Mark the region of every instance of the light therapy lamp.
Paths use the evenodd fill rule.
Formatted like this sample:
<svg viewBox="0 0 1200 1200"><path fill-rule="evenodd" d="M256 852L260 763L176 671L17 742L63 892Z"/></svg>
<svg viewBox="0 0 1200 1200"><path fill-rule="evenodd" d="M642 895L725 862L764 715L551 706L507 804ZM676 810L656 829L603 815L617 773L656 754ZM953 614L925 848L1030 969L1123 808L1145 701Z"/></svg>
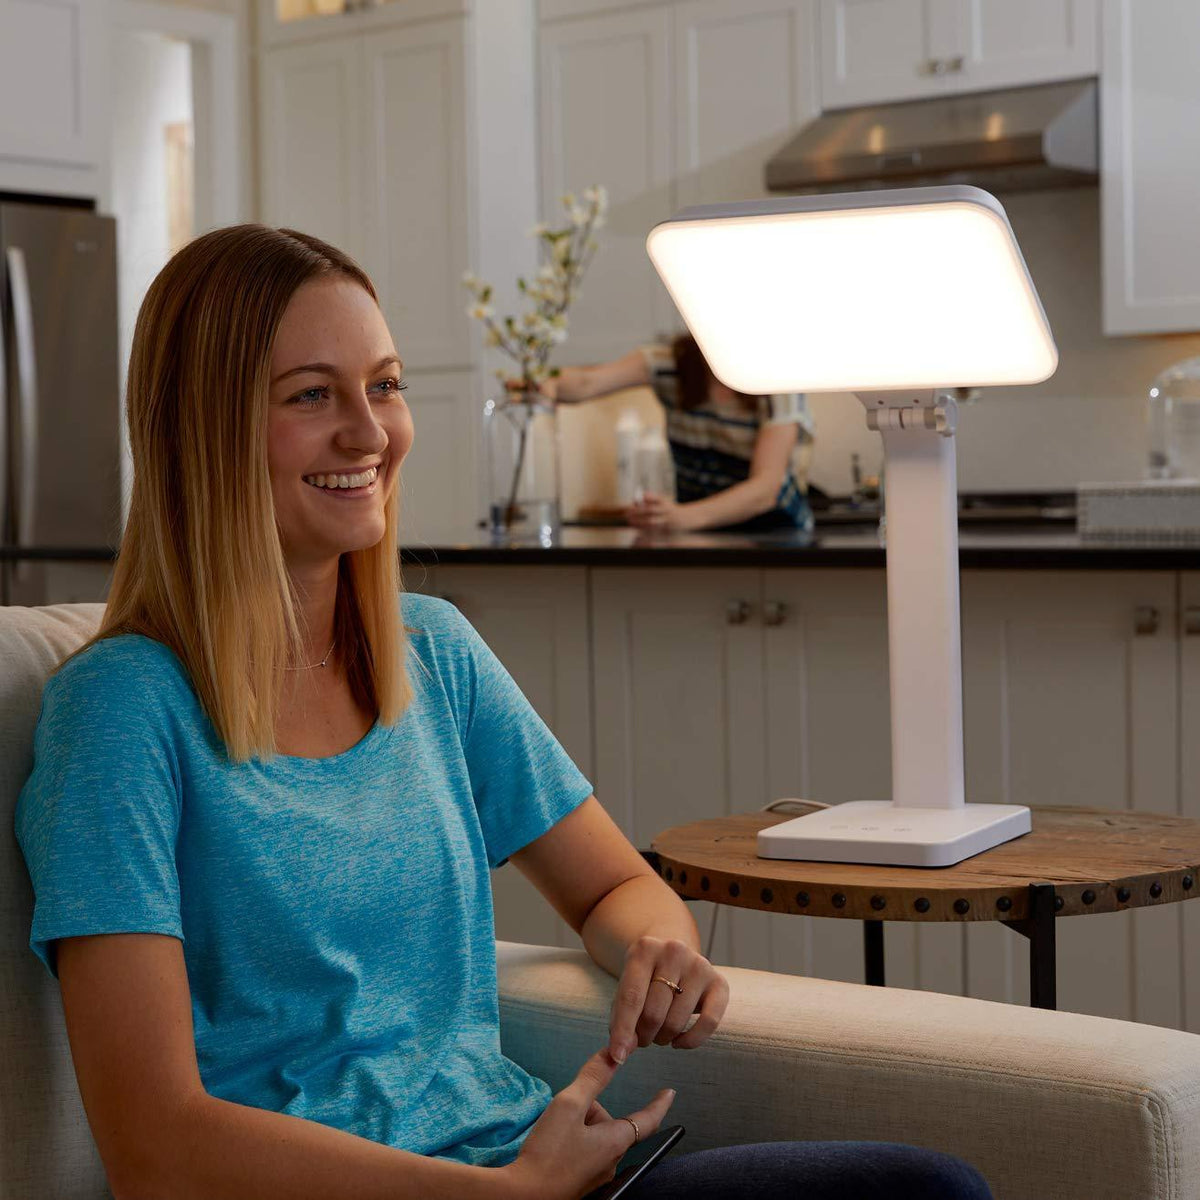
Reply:
<svg viewBox="0 0 1200 1200"><path fill-rule="evenodd" d="M853 391L866 409L867 425L882 435L885 459L892 776L892 799L844 802L764 829L756 837L759 857L934 867L947 866L1031 831L1030 810L1024 806L965 802L964 788L955 434L957 411L953 388L1038 383L1054 373L1059 359L1048 323L1004 210L991 194L967 185L769 199L686 209L649 232L648 254L716 376L733 390L754 394L800 391Z"/></svg>

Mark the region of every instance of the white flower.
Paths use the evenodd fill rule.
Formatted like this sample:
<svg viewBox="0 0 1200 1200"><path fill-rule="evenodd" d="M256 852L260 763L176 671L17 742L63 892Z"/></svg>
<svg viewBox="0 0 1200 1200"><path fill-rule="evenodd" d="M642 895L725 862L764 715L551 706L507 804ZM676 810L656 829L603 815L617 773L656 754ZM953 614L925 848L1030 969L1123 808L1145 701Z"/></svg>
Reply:
<svg viewBox="0 0 1200 1200"><path fill-rule="evenodd" d="M570 192L561 195L561 202L565 208L569 209L575 206L576 202L576 198L574 194Z"/></svg>
<svg viewBox="0 0 1200 1200"><path fill-rule="evenodd" d="M554 344L560 344L565 341L568 335L566 328L557 326L550 331L550 341Z"/></svg>
<svg viewBox="0 0 1200 1200"><path fill-rule="evenodd" d="M467 270L462 277L462 281L469 289L476 290L481 286L481 280L471 272Z"/></svg>
<svg viewBox="0 0 1200 1200"><path fill-rule="evenodd" d="M554 266L548 264L541 267L538 272L538 278L544 281L549 281L554 279L557 273Z"/></svg>
<svg viewBox="0 0 1200 1200"><path fill-rule="evenodd" d="M579 227L585 225L589 219L589 214L587 210L577 205L573 205L570 210L570 220L574 226Z"/></svg>
<svg viewBox="0 0 1200 1200"><path fill-rule="evenodd" d="M466 312L469 317L480 320L485 320L493 315L494 311L492 307L488 305L478 304L467 306Z"/></svg>
<svg viewBox="0 0 1200 1200"><path fill-rule="evenodd" d="M498 347L501 343L501 338L498 332L494 329L490 329L486 332L485 339L485 345L489 347Z"/></svg>
<svg viewBox="0 0 1200 1200"><path fill-rule="evenodd" d="M528 235L532 237L540 237L549 231L548 225L543 222L538 222L528 231Z"/></svg>

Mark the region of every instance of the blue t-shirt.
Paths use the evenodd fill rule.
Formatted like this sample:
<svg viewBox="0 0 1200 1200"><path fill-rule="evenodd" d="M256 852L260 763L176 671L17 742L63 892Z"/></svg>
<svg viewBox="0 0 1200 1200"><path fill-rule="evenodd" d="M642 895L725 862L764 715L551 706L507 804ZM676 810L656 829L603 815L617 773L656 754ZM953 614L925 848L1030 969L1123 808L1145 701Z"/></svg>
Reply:
<svg viewBox="0 0 1200 1200"><path fill-rule="evenodd" d="M408 668L415 698L394 728L378 723L353 747L333 757L231 764L175 653L154 639L129 633L99 642L63 667L46 685L35 736L34 767L18 798L15 826L36 893L30 947L57 978L53 939L91 933L152 932L181 938L188 973L199 1071L206 1092L218 1098L313 1120L392 1147L477 1165L510 1163L552 1096L551 1088L501 1053L490 869L541 835L592 794L589 784L468 621L446 601L406 593L399 610L410 629Z"/></svg>

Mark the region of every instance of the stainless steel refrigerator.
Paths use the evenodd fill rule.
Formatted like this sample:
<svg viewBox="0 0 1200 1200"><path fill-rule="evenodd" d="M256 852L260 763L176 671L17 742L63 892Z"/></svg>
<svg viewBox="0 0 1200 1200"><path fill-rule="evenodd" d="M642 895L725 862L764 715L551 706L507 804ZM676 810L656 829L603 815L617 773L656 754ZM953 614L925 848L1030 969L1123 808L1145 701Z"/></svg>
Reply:
<svg viewBox="0 0 1200 1200"><path fill-rule="evenodd" d="M0 605L37 605L106 599L113 555L121 536L120 420L116 237L116 219L83 209L51 204L0 201Z"/></svg>

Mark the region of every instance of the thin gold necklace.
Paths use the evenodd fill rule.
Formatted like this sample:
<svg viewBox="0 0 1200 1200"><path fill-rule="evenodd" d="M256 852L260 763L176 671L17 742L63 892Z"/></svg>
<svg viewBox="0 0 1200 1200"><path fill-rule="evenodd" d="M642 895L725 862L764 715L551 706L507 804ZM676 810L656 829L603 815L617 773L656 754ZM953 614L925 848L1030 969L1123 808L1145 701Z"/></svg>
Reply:
<svg viewBox="0 0 1200 1200"><path fill-rule="evenodd" d="M317 664L312 664L308 666L294 667L285 667L284 669L289 670L312 669L318 666L324 668L336 644L336 635L334 642L330 647L325 657Z"/></svg>

